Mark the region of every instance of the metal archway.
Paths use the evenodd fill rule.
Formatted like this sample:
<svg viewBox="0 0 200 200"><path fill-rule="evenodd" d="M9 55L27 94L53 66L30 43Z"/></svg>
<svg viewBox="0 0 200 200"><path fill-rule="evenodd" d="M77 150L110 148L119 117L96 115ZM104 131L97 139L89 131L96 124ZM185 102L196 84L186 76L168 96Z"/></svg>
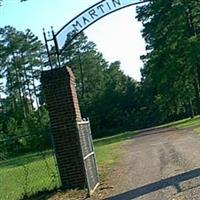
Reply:
<svg viewBox="0 0 200 200"><path fill-rule="evenodd" d="M59 55L60 55L62 51L64 46L66 47L67 45L71 43L74 38L88 27L97 21L106 16L121 9L131 6L148 2L151 0L101 0L101 1L95 4L84 11L71 20L66 24L56 33L52 30L52 37L51 39L47 39L45 32L44 33L45 44L49 58L49 62L51 66L50 52L49 49L49 43L55 42L54 43L57 57L59 63Z"/></svg>

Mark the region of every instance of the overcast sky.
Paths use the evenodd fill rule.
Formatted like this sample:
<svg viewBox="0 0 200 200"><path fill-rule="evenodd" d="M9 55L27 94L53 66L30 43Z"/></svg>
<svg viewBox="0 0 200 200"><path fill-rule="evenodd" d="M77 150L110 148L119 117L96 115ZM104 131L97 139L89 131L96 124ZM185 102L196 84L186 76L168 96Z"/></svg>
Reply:
<svg viewBox="0 0 200 200"><path fill-rule="evenodd" d="M85 30L86 35L97 44L98 49L103 53L105 58L110 62L117 60L121 61L122 70L127 74L137 80L140 80L140 68L143 66L139 56L145 54L145 43L141 35L142 26L135 18L136 13L134 5L111 14L103 18ZM100 0L29 0L20 4L19 0L3 0L3 4L0 8L0 27L7 25L13 26L19 30L23 31L28 28L43 41L42 28L49 30L53 25L55 33L66 24L70 20L87 8Z"/></svg>

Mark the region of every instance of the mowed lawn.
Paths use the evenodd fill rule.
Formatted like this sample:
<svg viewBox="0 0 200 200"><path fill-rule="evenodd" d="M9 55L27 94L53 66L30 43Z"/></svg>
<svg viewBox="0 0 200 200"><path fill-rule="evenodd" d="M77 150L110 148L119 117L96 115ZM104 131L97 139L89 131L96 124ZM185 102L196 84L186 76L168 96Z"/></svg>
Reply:
<svg viewBox="0 0 200 200"><path fill-rule="evenodd" d="M30 196L37 193L41 191L50 191L54 189L59 188L60 183L56 166L55 158L53 157L53 153L49 151L41 153L42 155L36 153L34 154L29 154L24 156L20 156L9 160L0 162L0 200L17 200L27 196ZM136 133L132 132L128 132L126 133L116 135L118 136L110 137L94 141L97 163L100 173L102 179L103 177L102 168L110 165L117 161L118 154L117 153L119 148L119 143Z"/></svg>
<svg viewBox="0 0 200 200"><path fill-rule="evenodd" d="M0 162L0 200L17 200L22 198L25 196L29 196L37 193L41 191L50 191L56 188L60 187L59 177L57 172L55 159L53 155L52 151L47 151L40 154L36 153L17 157L9 160ZM103 179L104 173L102 169L106 166L110 166L118 160L119 147L124 141L133 137L139 132L136 131L131 131L123 133L117 135L97 140L94 141L96 155L98 167L99 167L100 175ZM161 126L162 127L173 127L178 129L187 128L194 128L192 129L200 134L200 118L198 117L192 119L187 119L168 124Z"/></svg>
<svg viewBox="0 0 200 200"><path fill-rule="evenodd" d="M41 191L51 190L60 186L59 178L57 172L54 158L51 152L44 152L43 155L34 154L30 154L25 156L21 156L7 161L0 162L0 200L15 200L20 199L26 196L29 196Z"/></svg>

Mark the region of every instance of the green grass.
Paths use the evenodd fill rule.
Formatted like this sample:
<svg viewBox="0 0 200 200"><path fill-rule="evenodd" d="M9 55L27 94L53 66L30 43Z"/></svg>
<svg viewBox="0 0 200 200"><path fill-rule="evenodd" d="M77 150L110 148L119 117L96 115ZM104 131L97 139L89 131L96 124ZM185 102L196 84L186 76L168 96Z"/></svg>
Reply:
<svg viewBox="0 0 200 200"><path fill-rule="evenodd" d="M55 162L51 152L45 152L45 159L40 155L34 154L30 154L25 156L21 156L7 161L1 161L0 164L0 200L15 200L20 199L25 195L29 196L35 194L40 191L52 190L52 189L56 188L60 185L58 177L56 171Z"/></svg>
<svg viewBox="0 0 200 200"><path fill-rule="evenodd" d="M159 126L157 126L161 128L170 127L179 129L192 128L194 129L192 130L199 130L198 125L200 128L200 116L196 116L193 118L188 118L173 122Z"/></svg>
<svg viewBox="0 0 200 200"><path fill-rule="evenodd" d="M97 165L101 167L107 165L113 164L117 159L118 144L109 144L107 145L99 145L95 147L96 158L97 160Z"/></svg>
<svg viewBox="0 0 200 200"><path fill-rule="evenodd" d="M119 145L124 141L131 138L135 135L136 135L137 131L128 131L130 132L126 132L112 136L100 139L94 140L95 151L97 159L97 164L100 166L107 166L112 164L117 161L118 156L119 152Z"/></svg>
<svg viewBox="0 0 200 200"><path fill-rule="evenodd" d="M200 126L200 116L196 116L193 118L188 118L180 120L177 121L164 124L154 127L155 129L158 128L166 128L170 127L180 129L188 128L192 128L198 126Z"/></svg>
<svg viewBox="0 0 200 200"><path fill-rule="evenodd" d="M159 126L162 127L170 127L178 129L182 129L189 128L193 129L194 132L198 134L200 134L200 116L196 116L193 118L189 118L185 119L170 123L163 125Z"/></svg>
<svg viewBox="0 0 200 200"><path fill-rule="evenodd" d="M49 191L60 186L59 179L56 172L55 161L52 155L52 151L47 151L40 154L30 154L10 159L6 161L0 161L0 200L17 200L21 198L26 194L26 195L30 196L37 193L41 191ZM105 177L104 176L104 166L108 167L117 161L119 153L119 146L121 142L134 136L136 132L128 132L115 136L97 140L94 141L95 150L97 161L98 166L101 174L101 178Z"/></svg>
<svg viewBox="0 0 200 200"><path fill-rule="evenodd" d="M121 150L120 152L120 147L123 142L124 141L133 137L137 132L135 131L129 131L131 132L126 132L113 136L100 139L94 140L95 153L96 155L97 163L100 175L100 177L101 181L105 181L107 177L106 176L106 169L111 167L111 166L117 162L120 156Z"/></svg>
<svg viewBox="0 0 200 200"><path fill-rule="evenodd" d="M170 127L179 129L188 128L189 128L200 125L200 116L196 116L193 118L187 118L173 122L168 123L154 127L157 128L163 128Z"/></svg>
<svg viewBox="0 0 200 200"><path fill-rule="evenodd" d="M193 129L195 133L196 132L198 134L200 134L200 127Z"/></svg>
<svg viewBox="0 0 200 200"><path fill-rule="evenodd" d="M192 128L198 126L200 126L200 117L198 116L196 117L191 119L191 118L184 121L178 122L180 123L176 122L178 123L174 125L175 127L179 129L188 128Z"/></svg>
<svg viewBox="0 0 200 200"><path fill-rule="evenodd" d="M157 128L163 128L170 127L180 129L184 128L188 128L200 125L200 116L196 116L193 118L187 118L173 122L168 123L154 127Z"/></svg>

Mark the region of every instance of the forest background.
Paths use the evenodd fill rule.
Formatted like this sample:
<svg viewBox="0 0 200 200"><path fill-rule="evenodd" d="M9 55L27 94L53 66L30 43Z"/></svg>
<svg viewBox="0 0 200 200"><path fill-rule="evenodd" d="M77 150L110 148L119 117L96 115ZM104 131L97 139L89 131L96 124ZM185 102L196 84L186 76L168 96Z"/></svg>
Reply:
<svg viewBox="0 0 200 200"><path fill-rule="evenodd" d="M146 55L141 56L144 65L141 70L142 80L139 82L124 74L120 68L120 61L110 63L104 59L103 54L97 50L96 44L88 40L87 36L82 33L64 51L61 57L61 62L62 66L70 66L75 73L78 95L83 118L89 117L91 122L93 137L96 138L108 136L123 131L139 129L149 127L200 114L200 68L199 64L200 50L200 2L193 0L188 1L180 0L172 0L168 1L158 0L153 0L148 4L137 7L137 18L143 25L142 35L145 40L147 53ZM50 130L48 113L47 111L40 81L40 75L42 70L49 69L46 64L47 58L46 50L43 43L33 34L31 30L21 31L9 26L0 28L0 77L1 81L0 90L0 140L9 142L12 139L12 145L5 145L5 151L9 154L15 154L18 147L24 152L36 149L38 140L40 140L41 148L46 149L49 147L49 136Z"/></svg>

